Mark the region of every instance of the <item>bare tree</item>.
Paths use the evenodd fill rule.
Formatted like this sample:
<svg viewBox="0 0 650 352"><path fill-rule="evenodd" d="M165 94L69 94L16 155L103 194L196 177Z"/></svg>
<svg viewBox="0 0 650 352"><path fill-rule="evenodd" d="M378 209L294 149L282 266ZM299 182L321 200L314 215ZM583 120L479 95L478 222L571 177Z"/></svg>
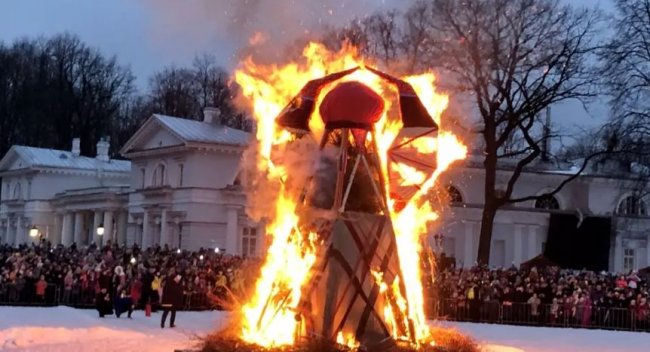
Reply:
<svg viewBox="0 0 650 352"><path fill-rule="evenodd" d="M403 62L407 73L413 73L424 68L424 60L431 45L430 22L429 14L430 8L428 3L420 1L416 3L406 11L403 17L402 31L399 41L399 45Z"/></svg>
<svg viewBox="0 0 650 352"><path fill-rule="evenodd" d="M611 27L616 29L615 33L600 53L603 64L603 75L606 88L611 97L611 105L613 117L612 122L620 132L640 142L648 137L650 133L650 0L616 0L617 13Z"/></svg>
<svg viewBox="0 0 650 352"><path fill-rule="evenodd" d="M150 81L150 99L155 111L162 114L187 118L201 119L198 98L195 94L194 75L190 69L170 66L154 74Z"/></svg>
<svg viewBox="0 0 650 352"><path fill-rule="evenodd" d="M133 77L129 69L120 66L114 57L103 56L99 51L86 45L78 37L68 34L60 34L50 38L30 39L21 39L7 46L0 44L0 154L4 154L11 145L18 144L54 148L68 148L72 136L81 138L81 151L85 156L94 154L97 139L110 133L113 121L121 107L122 101L133 93Z"/></svg>
<svg viewBox="0 0 650 352"><path fill-rule="evenodd" d="M221 111L220 120L215 122L241 129L249 129L248 125L244 115L235 109L233 100L238 90L236 86L230 83L228 73L217 65L216 58L209 55L196 56L191 68L183 68L170 66L155 74L150 81L150 87L149 100L154 112L185 118L202 120L204 107L218 107Z"/></svg>
<svg viewBox="0 0 650 352"><path fill-rule="evenodd" d="M380 61L384 67L389 68L395 63L399 53L399 45L400 27L398 23L398 12L394 10L383 13L378 13L368 17L363 21L363 25L367 34L368 40L367 44L369 54Z"/></svg>
<svg viewBox="0 0 650 352"><path fill-rule="evenodd" d="M429 8L431 53L427 60L429 64L440 69L443 75L450 75L455 81L449 88L456 92L470 92L479 113L484 154L483 165L485 170L484 201L479 243L478 262L485 265L489 262L490 250L494 219L499 209L509 204L533 200L555 194L583 170L590 158L586 158L579 172L565 179L552 191L542 195L513 197L513 191L522 173L536 164L543 154L543 147L548 137L539 114L552 104L570 99L581 99L593 96L597 77L589 60L596 49L594 36L601 18L594 10L577 10L569 6L560 5L558 0L434 0ZM498 169L511 169L504 188L498 187L496 174Z"/></svg>

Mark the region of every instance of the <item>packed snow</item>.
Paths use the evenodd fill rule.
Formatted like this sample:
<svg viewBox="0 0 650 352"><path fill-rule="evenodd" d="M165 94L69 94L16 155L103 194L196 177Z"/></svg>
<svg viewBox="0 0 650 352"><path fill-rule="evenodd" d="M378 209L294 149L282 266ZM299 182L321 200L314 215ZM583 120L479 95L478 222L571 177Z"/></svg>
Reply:
<svg viewBox="0 0 650 352"><path fill-rule="evenodd" d="M150 317L145 317L143 311L136 311L131 319L109 316L100 320L95 310L85 310L62 307L45 308L41 307L0 307L0 351L66 352L71 351L172 351L196 346L198 342L197 338L224 325L228 317L227 313L214 311L202 312L181 312L177 314L176 329L160 328L160 313L155 313ZM482 324L444 322L440 324L458 329L469 334L482 344L487 352L513 352L528 351L532 352L629 351L647 351L650 344L650 333L640 333L579 329L545 328Z"/></svg>

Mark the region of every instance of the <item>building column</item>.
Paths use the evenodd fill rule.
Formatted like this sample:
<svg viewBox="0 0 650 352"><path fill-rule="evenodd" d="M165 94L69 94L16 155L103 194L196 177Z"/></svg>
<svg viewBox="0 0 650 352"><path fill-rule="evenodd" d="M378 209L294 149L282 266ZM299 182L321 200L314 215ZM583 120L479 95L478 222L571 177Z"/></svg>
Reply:
<svg viewBox="0 0 650 352"><path fill-rule="evenodd" d="M8 216L6 220L5 233L5 243L9 245L13 245L13 237L11 231L11 221L12 221L11 217Z"/></svg>
<svg viewBox="0 0 650 352"><path fill-rule="evenodd" d="M48 236L48 240L54 245L60 244L62 239L61 238L62 215L63 214L61 214L56 213L54 219L54 225L52 231L49 232Z"/></svg>
<svg viewBox="0 0 650 352"><path fill-rule="evenodd" d="M524 225L514 224L513 243L513 262L517 267L521 264L523 256L523 244L522 246L523 229ZM530 237L529 240L530 242Z"/></svg>
<svg viewBox="0 0 650 352"><path fill-rule="evenodd" d="M122 211L120 212L119 212L116 224L117 225L116 240L119 245L126 243L127 239L127 229L128 213L123 211Z"/></svg>
<svg viewBox="0 0 650 352"><path fill-rule="evenodd" d="M109 243L107 242L111 241L111 243L115 242L114 230L113 221L113 211L106 211L103 215L103 224L105 229L104 238L104 243Z"/></svg>
<svg viewBox="0 0 650 352"><path fill-rule="evenodd" d="M161 216L160 233L159 243L162 248L165 244L170 245L171 245L169 235L169 230L167 222L168 221L167 210L163 208Z"/></svg>
<svg viewBox="0 0 650 352"><path fill-rule="evenodd" d="M64 246L68 246L72 244L73 240L73 214L67 211L63 216L62 226L61 233L61 242Z"/></svg>
<svg viewBox="0 0 650 352"><path fill-rule="evenodd" d="M465 225L464 246L463 267L468 267L472 266L475 261L475 257L473 252L474 232L474 221L466 221Z"/></svg>
<svg viewBox="0 0 650 352"><path fill-rule="evenodd" d="M535 257L540 254L540 250L541 250L538 246L538 226L534 225L531 225L528 227L529 233L528 250L528 254L529 258L527 260L531 259Z"/></svg>
<svg viewBox="0 0 650 352"><path fill-rule="evenodd" d="M73 242L77 244L78 247L85 245L83 236L83 227L84 223L83 214L82 212L75 212L74 215L74 238Z"/></svg>
<svg viewBox="0 0 650 352"><path fill-rule="evenodd" d="M103 211L95 210L93 213L93 226L90 233L93 242L98 246L102 246L103 244L103 236L107 234L105 230L104 235L100 236L97 233L97 228L102 224L103 216Z"/></svg>
<svg viewBox="0 0 650 352"><path fill-rule="evenodd" d="M623 247L622 234L617 232L616 235L615 241L614 256L614 266L613 271L617 273L622 271L624 262L623 257L623 252L624 254Z"/></svg>
<svg viewBox="0 0 650 352"><path fill-rule="evenodd" d="M237 245L239 237L237 233L238 225L238 206L227 206L227 215L226 238L226 254L237 254Z"/></svg>
<svg viewBox="0 0 650 352"><path fill-rule="evenodd" d="M15 244L18 245L25 243L26 241L24 234L24 232L22 220L22 216L17 216L16 223L15 240Z"/></svg>
<svg viewBox="0 0 650 352"><path fill-rule="evenodd" d="M181 238L182 234L182 230L180 222L174 222L174 230L172 231L173 235L172 234L173 237L171 241L170 241L173 248L181 248L182 246L182 242Z"/></svg>
<svg viewBox="0 0 650 352"><path fill-rule="evenodd" d="M646 262L644 267L646 267L650 266L650 235L648 235L646 242Z"/></svg>
<svg viewBox="0 0 650 352"><path fill-rule="evenodd" d="M146 209L144 212L143 219L142 235L141 237L142 239L141 246L143 250L151 246L151 227L149 223L150 221L150 217L149 213Z"/></svg>

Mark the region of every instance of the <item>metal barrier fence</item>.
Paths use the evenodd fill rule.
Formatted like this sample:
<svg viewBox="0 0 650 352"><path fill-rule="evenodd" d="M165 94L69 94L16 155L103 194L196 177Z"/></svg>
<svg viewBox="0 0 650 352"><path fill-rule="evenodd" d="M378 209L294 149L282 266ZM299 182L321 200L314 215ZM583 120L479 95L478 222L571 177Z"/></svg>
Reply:
<svg viewBox="0 0 650 352"><path fill-rule="evenodd" d="M650 314L639 314L634 310L623 308L610 308L595 306L574 306L568 307L561 305L541 304L535 309L528 303L501 303L497 301L459 300L448 299L435 302L428 300L428 304L433 308L431 317L442 320L537 326L608 329L634 331L650 331ZM80 308L94 308L95 289L82 290L77 287L70 290L65 290L54 284L48 284L44 296L37 296L34 289L21 285L2 283L0 287L0 305L29 306L50 306L65 305ZM206 293L196 292L186 293L183 310L210 310L216 308L213 301Z"/></svg>
<svg viewBox="0 0 650 352"><path fill-rule="evenodd" d="M74 288L70 290L66 290L54 284L48 284L45 290L45 295L41 297L36 295L34 289L21 285L2 283L0 286L0 306L51 306L64 305L79 308L95 308L95 293L94 289L82 290L79 288ZM215 309L215 306L210 298L206 293L190 292L185 295L185 301L182 310L208 310Z"/></svg>
<svg viewBox="0 0 650 352"><path fill-rule="evenodd" d="M610 308L594 306L576 306L566 307L562 305L541 304L535 309L528 303L501 303L497 301L457 300L442 300L434 310L437 319L444 320L519 325L557 327L590 328L635 331L650 331L650 322L648 314L638 314L635 310L623 308Z"/></svg>

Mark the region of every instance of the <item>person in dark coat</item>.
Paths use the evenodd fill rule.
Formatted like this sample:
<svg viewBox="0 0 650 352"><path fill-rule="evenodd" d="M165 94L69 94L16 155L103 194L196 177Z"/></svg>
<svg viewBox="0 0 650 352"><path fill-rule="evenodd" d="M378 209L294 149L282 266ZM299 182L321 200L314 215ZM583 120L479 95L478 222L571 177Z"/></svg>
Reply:
<svg viewBox="0 0 650 352"><path fill-rule="evenodd" d="M126 290L122 289L116 297L114 301L115 313L117 318L120 318L121 314L125 312L129 312L127 316L130 320L134 307L134 303L131 297L127 295Z"/></svg>
<svg viewBox="0 0 650 352"><path fill-rule="evenodd" d="M106 288L102 288L97 294L95 300L96 308L99 314L99 318L104 318L105 315L112 315L112 306L110 296Z"/></svg>
<svg viewBox="0 0 650 352"><path fill-rule="evenodd" d="M176 310L182 307L183 303L183 287L181 283L181 275L176 275L173 279L170 277L164 282L162 293L162 304L163 312L161 320L161 328L164 328L165 323L168 313L171 312L170 325L171 329L175 327Z"/></svg>
<svg viewBox="0 0 650 352"><path fill-rule="evenodd" d="M151 286L154 279L154 268L149 268L142 278L142 288L140 302L143 307L150 303L150 299L152 291Z"/></svg>

